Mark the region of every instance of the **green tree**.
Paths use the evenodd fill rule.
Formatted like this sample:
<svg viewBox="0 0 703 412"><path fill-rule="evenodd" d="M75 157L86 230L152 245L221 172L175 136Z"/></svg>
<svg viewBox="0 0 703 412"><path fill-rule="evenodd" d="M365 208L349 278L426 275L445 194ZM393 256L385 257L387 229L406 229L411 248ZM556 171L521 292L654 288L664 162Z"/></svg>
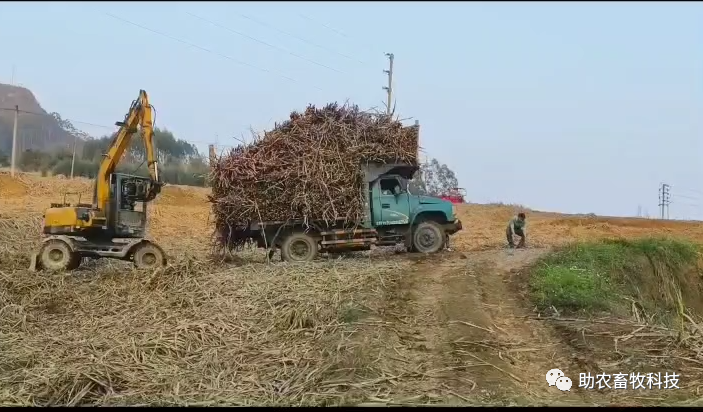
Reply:
<svg viewBox="0 0 703 412"><path fill-rule="evenodd" d="M20 169L28 171L40 171L44 174L50 171L54 174L70 175L72 162L74 175L89 178L95 178L104 155L112 144L115 134L98 138L94 138L74 126L71 121L62 118L57 112L49 113L64 132L70 134L76 143L76 159L73 161L73 147L47 152L28 150L22 154L19 161ZM178 184L204 186L209 169L205 160L194 145L184 140L176 138L172 132L166 129L155 128L153 137L161 180L169 184ZM148 176L145 148L140 130L131 140L124 157L120 159L117 168L117 172ZM0 165L4 159L0 154Z"/></svg>
<svg viewBox="0 0 703 412"><path fill-rule="evenodd" d="M183 160L187 160L200 157L196 146L184 140L175 138L172 132L158 127L154 129L153 143L157 151L157 161L164 163L174 159ZM116 134L109 136L104 136L98 139L84 139L82 154L82 158L97 160L107 151ZM130 144L127 150L127 159L135 161L144 161L146 157L144 142L140 131L131 139Z"/></svg>
<svg viewBox="0 0 703 412"><path fill-rule="evenodd" d="M410 190L412 193L425 195L438 196L450 190L459 186L455 172L450 169L446 164L441 163L436 159L432 158L430 161L421 165L419 170L414 177L409 183Z"/></svg>
<svg viewBox="0 0 703 412"><path fill-rule="evenodd" d="M50 168L53 156L49 153L28 149L21 153L18 160L18 165L20 169L27 172L31 172L43 170Z"/></svg>

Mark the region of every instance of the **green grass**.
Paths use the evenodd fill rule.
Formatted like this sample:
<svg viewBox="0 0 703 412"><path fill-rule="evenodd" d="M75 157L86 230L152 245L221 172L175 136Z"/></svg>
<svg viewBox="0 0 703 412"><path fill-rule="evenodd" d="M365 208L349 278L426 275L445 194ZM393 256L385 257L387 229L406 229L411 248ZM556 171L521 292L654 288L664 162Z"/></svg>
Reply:
<svg viewBox="0 0 703 412"><path fill-rule="evenodd" d="M575 312L616 312L629 303L624 297L641 298L648 286L657 289L656 285L642 285L643 282L655 283L666 277L668 284L679 285L668 281L678 278L683 270L696 264L698 253L698 245L686 241L670 239L645 238L630 241L620 240L611 240L573 244L550 254L538 262L531 272L530 286L531 296L540 309L555 308L560 311ZM648 279L647 273L653 274Z"/></svg>

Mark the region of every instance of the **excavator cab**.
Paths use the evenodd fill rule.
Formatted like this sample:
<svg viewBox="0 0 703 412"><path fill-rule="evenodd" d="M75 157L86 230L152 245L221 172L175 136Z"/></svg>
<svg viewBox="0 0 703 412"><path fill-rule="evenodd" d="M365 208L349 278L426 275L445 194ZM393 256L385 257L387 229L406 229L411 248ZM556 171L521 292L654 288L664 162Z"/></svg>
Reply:
<svg viewBox="0 0 703 412"><path fill-rule="evenodd" d="M147 205L161 191L162 183L154 181L150 178L118 173L113 173L110 178L110 195L107 214L107 226L112 236L122 238L140 238L146 235Z"/></svg>

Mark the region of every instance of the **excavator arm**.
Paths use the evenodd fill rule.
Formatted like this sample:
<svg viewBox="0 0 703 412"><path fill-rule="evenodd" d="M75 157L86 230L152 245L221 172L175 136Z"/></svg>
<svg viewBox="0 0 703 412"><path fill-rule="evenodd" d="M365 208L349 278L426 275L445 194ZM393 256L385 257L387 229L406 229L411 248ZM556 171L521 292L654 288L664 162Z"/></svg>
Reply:
<svg viewBox="0 0 703 412"><path fill-rule="evenodd" d="M94 201L94 207L99 210L106 210L110 197L110 177L115 171L117 165L129 146L133 136L141 129L144 141L149 173L151 180L151 184L146 197L146 201L153 200L160 191L162 184L159 180L156 156L153 140L154 129L153 124L154 120L153 109L149 102L146 91L140 90L138 98L134 100L123 122L117 122L116 125L120 127L114 137L100 166L96 181Z"/></svg>

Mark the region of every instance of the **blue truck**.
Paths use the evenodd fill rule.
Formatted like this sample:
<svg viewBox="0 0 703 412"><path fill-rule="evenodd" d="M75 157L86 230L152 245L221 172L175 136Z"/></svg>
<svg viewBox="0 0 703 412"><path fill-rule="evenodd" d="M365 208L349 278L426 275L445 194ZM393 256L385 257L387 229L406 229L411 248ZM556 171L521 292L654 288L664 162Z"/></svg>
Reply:
<svg viewBox="0 0 703 412"><path fill-rule="evenodd" d="M314 260L320 252L335 253L370 250L374 246L390 246L403 244L408 251L423 253L435 253L443 249L450 235L462 230L462 223L457 217L455 207L452 203L435 197L412 194L408 189L408 183L418 170L418 166L410 164L379 164L367 163L362 166L364 177L362 190L365 195L364 216L355 226L351 227L343 222L333 223L302 221L252 222L247 226L248 235L258 246L269 250L269 257L280 248L282 260L292 262L305 262Z"/></svg>

